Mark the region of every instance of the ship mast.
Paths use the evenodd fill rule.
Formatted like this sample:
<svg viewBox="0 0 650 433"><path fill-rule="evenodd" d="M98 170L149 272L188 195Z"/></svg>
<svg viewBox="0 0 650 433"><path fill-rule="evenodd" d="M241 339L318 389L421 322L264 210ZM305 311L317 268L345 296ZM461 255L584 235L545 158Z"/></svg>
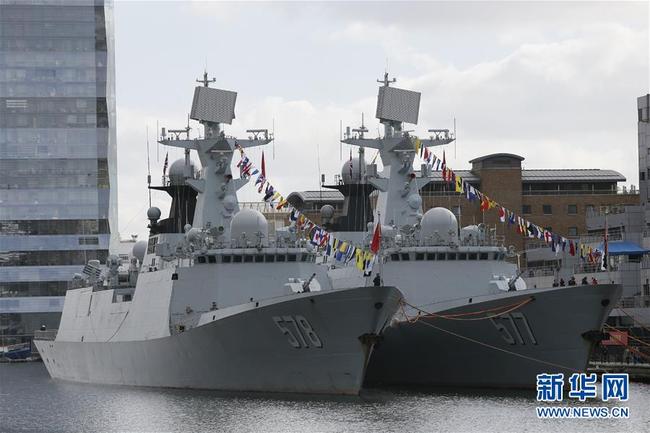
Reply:
<svg viewBox="0 0 650 433"><path fill-rule="evenodd" d="M216 235L229 239L230 235L230 222L239 209L236 192L248 182L249 176L234 178L230 169L235 150L239 147L246 148L264 145L273 140L266 130L255 130L257 134L247 139L238 139L226 136L221 127L222 124L231 124L235 116L236 92L208 87L217 79L208 79L207 70L201 80L195 80L204 85L195 87L195 89L190 118L199 122L204 128L204 138L189 138L189 126L183 130L175 131L187 133L184 140L178 133L173 140L163 132L160 143L164 145L185 149L186 162L189 167L189 152L194 149L199 157L202 168L199 179L188 178L185 182L197 192L197 201L192 227L212 231Z"/></svg>
<svg viewBox="0 0 650 433"><path fill-rule="evenodd" d="M375 223L379 220L380 213L386 224L396 226L407 232L412 232L422 217L422 199L418 190L432 180L427 169L421 170L420 177L416 177L413 167L416 152L410 134L403 130L403 123L417 124L419 115L420 93L389 86L397 81L389 78L387 71L382 79L376 81L380 83L377 106L376 117L384 126L384 138L368 139L364 137L365 127L362 119L362 128L353 130L354 136L347 135L342 142L351 145L357 146L361 149L372 148L379 150L384 170L378 174L376 166L368 166L366 180L378 190L378 198L374 213ZM453 141L453 136L434 133L429 138L420 140L420 144L427 147L443 145Z"/></svg>

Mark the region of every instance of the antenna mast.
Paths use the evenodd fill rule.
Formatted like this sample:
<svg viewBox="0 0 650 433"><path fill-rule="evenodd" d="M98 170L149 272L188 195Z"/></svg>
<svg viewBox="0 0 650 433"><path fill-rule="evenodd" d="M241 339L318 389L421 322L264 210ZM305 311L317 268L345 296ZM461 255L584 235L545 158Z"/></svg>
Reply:
<svg viewBox="0 0 650 433"><path fill-rule="evenodd" d="M146 127L146 136L147 158L147 165L148 173L147 177L148 191L149 207L151 207L151 188L150 190L151 183L150 162L150 155L148 129L148 124Z"/></svg>
<svg viewBox="0 0 650 433"><path fill-rule="evenodd" d="M454 158L456 161L456 148L457 144L456 135L456 119L455 116L453 120L454 134Z"/></svg>
<svg viewBox="0 0 650 433"><path fill-rule="evenodd" d="M209 83L213 83L216 82L216 78L208 79L208 75L207 70L204 70L204 72L203 79L201 80L197 79L196 82L201 83L205 86L203 87L209 87Z"/></svg>

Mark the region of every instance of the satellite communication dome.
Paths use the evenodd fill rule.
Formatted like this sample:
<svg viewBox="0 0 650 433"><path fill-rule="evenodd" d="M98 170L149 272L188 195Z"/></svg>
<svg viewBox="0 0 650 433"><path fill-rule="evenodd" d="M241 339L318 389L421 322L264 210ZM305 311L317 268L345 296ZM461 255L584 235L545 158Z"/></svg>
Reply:
<svg viewBox="0 0 650 433"><path fill-rule="evenodd" d="M448 209L440 207L435 207L427 211L423 216L421 222L421 240L428 243L443 244L458 243L458 223L454 214Z"/></svg>
<svg viewBox="0 0 650 433"><path fill-rule="evenodd" d="M152 221L157 221L160 217L161 216L161 212L159 208L155 207L150 207L147 212L147 218Z"/></svg>
<svg viewBox="0 0 650 433"><path fill-rule="evenodd" d="M335 211L334 207L328 204L322 206L320 210L321 218L324 220L331 220L334 216Z"/></svg>
<svg viewBox="0 0 650 433"><path fill-rule="evenodd" d="M231 222L231 239L236 241L242 246L241 242L243 241L245 236L246 243L250 243L250 245L257 245L261 242L261 246L268 246L268 222L262 213L256 210L248 208L244 208L235 214Z"/></svg>
<svg viewBox="0 0 650 433"><path fill-rule="evenodd" d="M352 170L350 170L350 161L348 160L344 162L341 170L341 174L344 184L350 184L359 183L361 179L361 174L360 169L359 158L352 158Z"/></svg>
<svg viewBox="0 0 650 433"><path fill-rule="evenodd" d="M142 240L135 243L132 249L132 254L141 264L143 260L147 249L148 243L147 241L143 240Z"/></svg>
<svg viewBox="0 0 650 433"><path fill-rule="evenodd" d="M182 158L177 160L172 163L169 169L169 180L171 185L184 185L185 183L186 173L185 160L186 159ZM190 161L189 171L186 176L193 177L195 172L195 168L194 163Z"/></svg>

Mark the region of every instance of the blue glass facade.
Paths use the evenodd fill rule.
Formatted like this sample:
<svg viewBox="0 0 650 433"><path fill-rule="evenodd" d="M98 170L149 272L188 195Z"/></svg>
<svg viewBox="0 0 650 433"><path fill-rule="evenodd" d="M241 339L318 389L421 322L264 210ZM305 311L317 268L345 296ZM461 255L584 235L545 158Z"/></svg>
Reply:
<svg viewBox="0 0 650 433"><path fill-rule="evenodd" d="M114 67L112 3L96 0L0 0L0 297L62 296L73 274L80 271L88 259L106 259L110 246L117 246L117 208Z"/></svg>

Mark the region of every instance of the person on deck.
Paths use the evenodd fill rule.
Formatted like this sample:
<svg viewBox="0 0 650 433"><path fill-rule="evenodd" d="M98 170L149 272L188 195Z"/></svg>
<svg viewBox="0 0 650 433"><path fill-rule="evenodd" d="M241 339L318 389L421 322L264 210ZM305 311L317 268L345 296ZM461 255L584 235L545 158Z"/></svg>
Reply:
<svg viewBox="0 0 650 433"><path fill-rule="evenodd" d="M574 286L576 285L576 281L574 276L573 276L569 279L568 284L568 286Z"/></svg>
<svg viewBox="0 0 650 433"><path fill-rule="evenodd" d="M561 278L559 283L560 287L564 287L565 285L565 280L564 282L563 278Z"/></svg>
<svg viewBox="0 0 650 433"><path fill-rule="evenodd" d="M589 284L588 281L587 277L585 275L581 281L582 286L583 285L587 285Z"/></svg>
<svg viewBox="0 0 650 433"><path fill-rule="evenodd" d="M598 283L598 281L593 277L592 276L591 284L593 285L597 285Z"/></svg>
<svg viewBox="0 0 650 433"><path fill-rule="evenodd" d="M374 286L378 287L381 286L381 278L379 273L378 273L373 280Z"/></svg>

